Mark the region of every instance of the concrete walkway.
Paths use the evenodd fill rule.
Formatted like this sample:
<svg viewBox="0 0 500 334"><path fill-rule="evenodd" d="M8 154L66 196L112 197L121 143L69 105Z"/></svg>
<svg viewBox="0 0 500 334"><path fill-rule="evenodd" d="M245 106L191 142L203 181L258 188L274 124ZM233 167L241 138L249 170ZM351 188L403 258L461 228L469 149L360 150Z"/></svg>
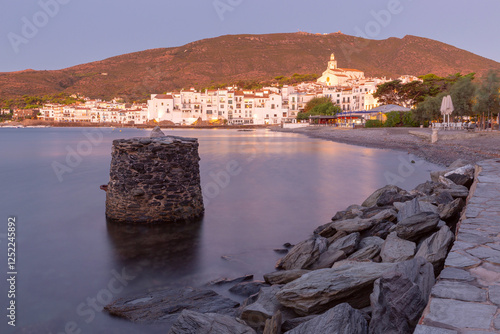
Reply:
<svg viewBox="0 0 500 334"><path fill-rule="evenodd" d="M431 297L422 317L414 333L419 334L446 334L465 333L469 334L500 333L500 160L487 160L478 163L476 169L476 180L471 189L465 212L461 219L455 243L445 262L445 267L432 290Z"/></svg>

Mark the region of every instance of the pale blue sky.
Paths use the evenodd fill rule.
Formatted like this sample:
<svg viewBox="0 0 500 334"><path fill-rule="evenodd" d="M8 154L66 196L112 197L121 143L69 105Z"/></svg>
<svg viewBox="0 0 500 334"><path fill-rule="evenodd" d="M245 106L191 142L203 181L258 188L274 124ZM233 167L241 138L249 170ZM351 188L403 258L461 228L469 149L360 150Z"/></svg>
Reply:
<svg viewBox="0 0 500 334"><path fill-rule="evenodd" d="M303 31L318 33L327 33L341 30L344 34L357 35L365 34L375 39L384 39L390 37L402 37L408 34L435 39L500 62L499 21L500 5L499 0L482 0L477 2L462 0L385 0L381 1L369 0L346 1L324 0L192 0L175 1L135 0L2 0L0 15L0 72L21 70L29 68L40 70L58 69L126 53L154 48L178 46L200 39L229 34L248 33L252 34ZM377 24L373 14L389 8L393 9L391 15ZM53 4L44 9L41 3ZM29 29L30 24L37 30Z"/></svg>

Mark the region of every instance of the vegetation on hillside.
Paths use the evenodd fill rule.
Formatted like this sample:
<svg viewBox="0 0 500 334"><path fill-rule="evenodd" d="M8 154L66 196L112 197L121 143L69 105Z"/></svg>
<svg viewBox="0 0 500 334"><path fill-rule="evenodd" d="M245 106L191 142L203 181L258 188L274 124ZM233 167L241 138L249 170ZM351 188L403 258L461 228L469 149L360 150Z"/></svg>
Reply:
<svg viewBox="0 0 500 334"><path fill-rule="evenodd" d="M14 109L32 109L41 108L43 104L50 103L55 103L59 104L68 105L78 102L83 102L83 100L74 97L69 94L65 93L60 93L56 94L40 96L33 96L25 95L21 97L15 98L3 98L5 99L0 98L0 108L13 110Z"/></svg>

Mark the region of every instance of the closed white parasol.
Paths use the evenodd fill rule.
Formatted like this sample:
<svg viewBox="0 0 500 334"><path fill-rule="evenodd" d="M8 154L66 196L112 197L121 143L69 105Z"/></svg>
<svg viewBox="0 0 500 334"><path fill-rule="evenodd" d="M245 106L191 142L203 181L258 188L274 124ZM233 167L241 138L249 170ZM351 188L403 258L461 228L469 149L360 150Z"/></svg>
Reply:
<svg viewBox="0 0 500 334"><path fill-rule="evenodd" d="M440 110L442 112L440 113L444 116L443 118L445 122L446 120L446 116L448 116L448 119L446 123L449 124L450 115L451 115L454 110L453 103L450 95L448 95L444 97L443 98Z"/></svg>

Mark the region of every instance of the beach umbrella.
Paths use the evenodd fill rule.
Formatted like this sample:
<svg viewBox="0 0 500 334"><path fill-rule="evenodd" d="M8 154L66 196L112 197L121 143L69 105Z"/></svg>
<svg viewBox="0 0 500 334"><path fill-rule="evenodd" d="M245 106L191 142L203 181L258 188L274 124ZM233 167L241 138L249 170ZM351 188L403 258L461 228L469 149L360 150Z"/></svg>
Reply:
<svg viewBox="0 0 500 334"><path fill-rule="evenodd" d="M444 120L446 120L446 116L448 116L448 120L447 122L449 125L449 120L450 116L454 110L454 109L451 97L452 96L448 95L444 97L443 98L440 110Z"/></svg>

